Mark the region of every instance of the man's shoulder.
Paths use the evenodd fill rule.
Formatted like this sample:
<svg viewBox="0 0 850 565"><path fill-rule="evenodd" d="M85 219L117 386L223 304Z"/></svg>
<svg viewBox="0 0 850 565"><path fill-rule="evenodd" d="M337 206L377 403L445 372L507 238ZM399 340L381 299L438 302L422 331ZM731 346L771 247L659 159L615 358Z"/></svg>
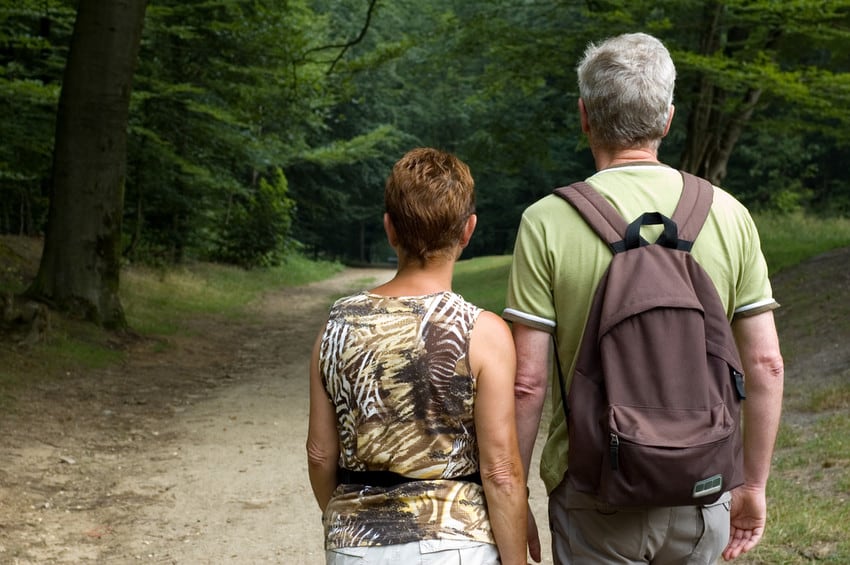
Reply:
<svg viewBox="0 0 850 565"><path fill-rule="evenodd" d="M738 215L749 217L749 212L745 206L733 195L724 189L714 185L714 197L713 208L719 210Z"/></svg>
<svg viewBox="0 0 850 565"><path fill-rule="evenodd" d="M526 207L522 214L521 222L527 228L532 228L537 229L541 226L549 226L550 229L559 224L566 218L576 213L574 209L563 199L555 195L553 189L550 193L543 196Z"/></svg>
<svg viewBox="0 0 850 565"><path fill-rule="evenodd" d="M560 206L559 202L564 202L561 198L556 196L554 193L555 187L552 190L527 206L524 212L530 214L548 213L555 207Z"/></svg>
<svg viewBox="0 0 850 565"><path fill-rule="evenodd" d="M584 180L601 194L628 220L643 212L656 211L672 214L680 196L683 182L679 170L663 165L621 166L599 171ZM527 229L550 231L573 225L579 218L578 212L563 199L554 194L555 186L551 191L526 207L521 218ZM714 199L711 210L712 221L724 228L734 229L749 226L752 222L749 212L734 196L722 188L713 185ZM568 186L568 182L558 186Z"/></svg>

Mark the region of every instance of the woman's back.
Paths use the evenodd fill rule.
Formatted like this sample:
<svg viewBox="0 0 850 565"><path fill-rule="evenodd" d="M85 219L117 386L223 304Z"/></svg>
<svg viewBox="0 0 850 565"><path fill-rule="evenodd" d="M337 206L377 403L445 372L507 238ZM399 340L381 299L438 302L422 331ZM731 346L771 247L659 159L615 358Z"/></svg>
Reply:
<svg viewBox="0 0 850 565"><path fill-rule="evenodd" d="M356 480L338 489L327 508L326 523L329 544L339 547L366 544L382 545L453 536L492 543L481 486L465 480L478 472L478 450L475 437L474 406L476 383L468 359L470 334L481 310L453 292L442 292L423 296L388 297L364 292L336 301L321 341L319 360L321 375L336 412L341 449L340 464L358 477L370 477L366 472L389 472L398 475L399 485L362 487Z"/></svg>
<svg viewBox="0 0 850 565"><path fill-rule="evenodd" d="M454 265L471 238L476 225L474 182L468 166L451 154L432 148L411 149L394 166L386 182L384 224L388 242L399 258L395 277L372 290L338 300L314 345L310 368L310 418L307 443L309 481L323 514L327 563L414 563L429 553L428 562L525 564L526 549L526 492L522 460L518 449L514 399L515 350L507 323L494 313L479 309L451 291Z"/></svg>

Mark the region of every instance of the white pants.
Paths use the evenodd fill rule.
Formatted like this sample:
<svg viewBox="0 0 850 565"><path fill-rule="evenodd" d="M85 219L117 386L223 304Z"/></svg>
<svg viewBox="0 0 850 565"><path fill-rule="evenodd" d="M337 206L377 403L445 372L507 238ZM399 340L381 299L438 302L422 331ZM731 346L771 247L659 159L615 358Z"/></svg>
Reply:
<svg viewBox="0 0 850 565"><path fill-rule="evenodd" d="M497 547L493 544L471 541L441 540L425 540L411 543L385 546L361 547L349 547L326 551L326 565L494 565L498 565L500 561Z"/></svg>

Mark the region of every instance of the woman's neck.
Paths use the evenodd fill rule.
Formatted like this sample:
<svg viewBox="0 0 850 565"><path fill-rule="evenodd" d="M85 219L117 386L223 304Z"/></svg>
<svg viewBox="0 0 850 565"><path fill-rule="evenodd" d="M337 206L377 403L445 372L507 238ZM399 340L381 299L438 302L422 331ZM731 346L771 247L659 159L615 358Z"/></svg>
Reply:
<svg viewBox="0 0 850 565"><path fill-rule="evenodd" d="M447 291L451 291L453 272L455 260L445 259L434 259L424 262L410 261L400 258L398 269L394 278L384 284L377 287L371 291L376 294L390 296L415 296L431 294Z"/></svg>

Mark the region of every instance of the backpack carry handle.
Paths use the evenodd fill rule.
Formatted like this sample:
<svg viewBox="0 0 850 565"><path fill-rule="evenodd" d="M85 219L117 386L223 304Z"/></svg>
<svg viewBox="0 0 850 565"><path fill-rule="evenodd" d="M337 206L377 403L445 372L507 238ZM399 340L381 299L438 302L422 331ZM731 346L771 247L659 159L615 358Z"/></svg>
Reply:
<svg viewBox="0 0 850 565"><path fill-rule="evenodd" d="M675 222L669 218L658 212L648 212L642 214L631 223L627 227L624 239L625 250L635 249L643 245L648 245L647 241L640 236L640 229L642 226L663 224L664 228L662 233L655 243L672 249L678 249L678 228Z"/></svg>
<svg viewBox="0 0 850 565"><path fill-rule="evenodd" d="M630 225L604 197L586 182L580 181L567 186L555 189L554 193L568 202L577 210L587 223L608 246L614 254L649 244L639 234L641 223L635 228L631 228L641 217ZM714 191L713 186L707 181L684 171L679 171L683 179L683 187L679 202L670 219L666 218L675 225L675 232L671 233L666 226L664 232L656 242L666 247L689 252L709 213L713 201ZM636 229L639 245L634 245L634 235L628 243L625 234L629 228ZM655 220L656 225L664 222Z"/></svg>

